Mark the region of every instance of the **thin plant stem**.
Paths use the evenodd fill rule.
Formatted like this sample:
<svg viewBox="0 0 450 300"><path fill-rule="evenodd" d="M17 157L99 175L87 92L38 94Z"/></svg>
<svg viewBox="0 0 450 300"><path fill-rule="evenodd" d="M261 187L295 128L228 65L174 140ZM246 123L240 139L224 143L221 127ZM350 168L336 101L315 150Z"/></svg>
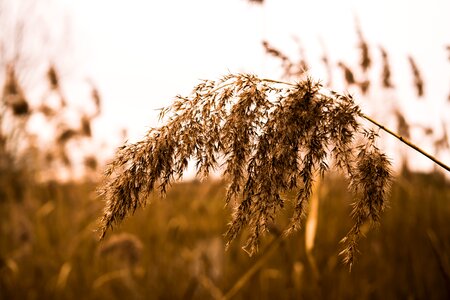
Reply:
<svg viewBox="0 0 450 300"><path fill-rule="evenodd" d="M306 255L312 271L312 273L317 283L320 276L319 271L316 260L313 253L314 243L317 231L317 227L319 210L319 191L321 183L321 177L316 175L316 179L313 184L312 194L310 201L310 210L307 217L305 227L305 249Z"/></svg>
<svg viewBox="0 0 450 300"><path fill-rule="evenodd" d="M423 150L409 141L405 138L397 134L392 131L366 115L362 114L361 117L369 121L377 126L381 129L395 137L405 144L417 151L431 160L446 170L450 172L450 167L445 164Z"/></svg>
<svg viewBox="0 0 450 300"><path fill-rule="evenodd" d="M381 124L376 121L370 117L362 113L361 117L369 121L377 126L381 129L395 137L405 144L417 151L431 160L446 170L450 172L450 167L433 156L417 146L412 143L405 138L397 134L388 128ZM270 79L262 79L262 81L270 82L274 83L290 85L290 86L294 86L294 84Z"/></svg>
<svg viewBox="0 0 450 300"><path fill-rule="evenodd" d="M247 281L251 279L259 269L263 267L263 266L266 261L271 255L279 246L282 242L284 240L285 236L281 234L277 235L264 250L263 252L256 262L241 276L224 296L222 300L232 299L236 294L247 282Z"/></svg>
<svg viewBox="0 0 450 300"><path fill-rule="evenodd" d="M265 79L261 79L261 81L272 83L281 84L293 86L295 86L295 84L282 81L275 80L271 79L263 78Z"/></svg>

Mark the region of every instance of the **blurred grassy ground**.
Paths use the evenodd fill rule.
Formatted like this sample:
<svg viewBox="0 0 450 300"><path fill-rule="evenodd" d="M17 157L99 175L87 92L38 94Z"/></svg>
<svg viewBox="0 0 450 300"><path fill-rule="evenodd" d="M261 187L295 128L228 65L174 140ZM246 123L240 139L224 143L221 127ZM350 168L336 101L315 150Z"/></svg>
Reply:
<svg viewBox="0 0 450 300"><path fill-rule="evenodd" d="M213 299L225 294L238 282L245 284L235 292L233 299L450 299L449 271L450 267L450 183L437 174L404 174L397 179L393 185L389 209L384 213L380 228L368 232L367 237L360 242L360 255L350 274L338 256L340 249L339 241L351 226L349 216L351 199L346 190L346 183L339 178L329 177L323 181L320 190L319 220L315 246L312 252L317 265L317 274L313 271L305 253L303 231L282 242L247 282L241 277L264 256L266 247L276 235L266 235L259 254L251 258L241 249L242 243L238 240L225 252L223 234L230 219L230 208L224 208L224 184L220 181L179 183L172 188L165 199L154 198L146 209L138 212L107 236L105 241L99 243L95 225L102 209L102 201L95 196L95 183L61 184L55 182L39 185L26 183L20 188L1 183L0 216L0 299ZM281 229L286 224L290 209L288 206L275 226Z"/></svg>

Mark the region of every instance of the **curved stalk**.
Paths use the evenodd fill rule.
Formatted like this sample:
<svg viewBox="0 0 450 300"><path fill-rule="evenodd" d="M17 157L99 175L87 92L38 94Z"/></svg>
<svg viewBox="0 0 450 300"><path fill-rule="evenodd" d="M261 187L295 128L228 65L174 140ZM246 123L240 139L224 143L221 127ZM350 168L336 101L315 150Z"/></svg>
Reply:
<svg viewBox="0 0 450 300"><path fill-rule="evenodd" d="M446 170L450 172L450 167L445 164L433 156L429 154L403 137L395 133L389 129L379 123L366 115L362 114L361 117L369 121L377 126L381 129L395 137L405 144L417 151L431 160Z"/></svg>
<svg viewBox="0 0 450 300"><path fill-rule="evenodd" d="M405 138L397 134L391 130L368 116L364 114L361 114L361 117L369 121L380 128L381 129L395 137L408 146L417 151L431 160L446 170L450 172L450 167L433 156L409 141ZM292 83L275 80L269 79L262 79L262 81L287 85L294 86Z"/></svg>

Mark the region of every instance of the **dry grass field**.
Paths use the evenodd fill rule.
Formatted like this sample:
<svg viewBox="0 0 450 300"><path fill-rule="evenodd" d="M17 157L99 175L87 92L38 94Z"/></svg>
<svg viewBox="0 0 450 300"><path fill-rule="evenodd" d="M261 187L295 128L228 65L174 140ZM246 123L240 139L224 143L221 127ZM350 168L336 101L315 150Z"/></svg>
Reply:
<svg viewBox="0 0 450 300"><path fill-rule="evenodd" d="M318 224L315 245L312 251L314 267L305 252L304 229L269 250L267 248L276 237L277 229L287 225L292 207L286 206L273 228L273 235L264 236L259 252L250 258L241 248L246 238L245 230L226 252L224 235L230 218L230 208L224 208L225 184L219 181L200 182L196 181L179 183L170 189L165 200L153 195L149 205L109 233L103 241L99 242L98 221L104 203L96 195L94 182L61 184L54 182L40 185L26 182L14 191L12 184L2 185L0 208L0 299L218 299L228 294L237 299L447 299L450 293L449 271L450 235L450 183L438 174L405 173L397 176L393 184L388 208L383 215L380 228L370 231L360 242L360 253L350 273L338 255L342 247L338 242L352 226L348 217L351 199L342 180L331 175L325 178L319 190ZM3 184L9 179L2 177Z"/></svg>

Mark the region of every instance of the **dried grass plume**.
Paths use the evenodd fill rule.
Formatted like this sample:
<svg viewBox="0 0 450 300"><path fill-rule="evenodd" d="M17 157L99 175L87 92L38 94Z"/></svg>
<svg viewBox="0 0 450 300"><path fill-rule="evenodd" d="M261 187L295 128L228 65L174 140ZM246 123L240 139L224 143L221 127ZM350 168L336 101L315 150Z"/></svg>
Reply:
<svg viewBox="0 0 450 300"><path fill-rule="evenodd" d="M285 234L298 230L306 213L316 173L323 175L331 165L345 174L349 179L349 187L355 196L353 214L354 226L344 240L344 259L351 265L356 252L356 243L361 234L361 226L366 223L377 223L385 204L391 175L389 159L375 146L376 134L361 127L358 121L362 114L352 97L323 89L321 85L309 78L294 84L286 83L245 74L230 74L216 81L206 80L197 85L188 97L178 96L170 107L163 109L160 115L164 122L161 127L150 129L144 139L136 143L122 146L107 169L101 192L107 201L101 223L102 238L107 231L137 209L144 207L151 191L158 190L164 194L171 183L180 178L191 160L196 162L198 176L203 178L220 166L229 182L225 202L236 201L237 205L225 236L230 244L245 227L250 232L244 249L251 254L257 251L261 236L269 230L269 224L288 201L294 205L294 212ZM286 199L286 191L295 191L295 199Z"/></svg>

